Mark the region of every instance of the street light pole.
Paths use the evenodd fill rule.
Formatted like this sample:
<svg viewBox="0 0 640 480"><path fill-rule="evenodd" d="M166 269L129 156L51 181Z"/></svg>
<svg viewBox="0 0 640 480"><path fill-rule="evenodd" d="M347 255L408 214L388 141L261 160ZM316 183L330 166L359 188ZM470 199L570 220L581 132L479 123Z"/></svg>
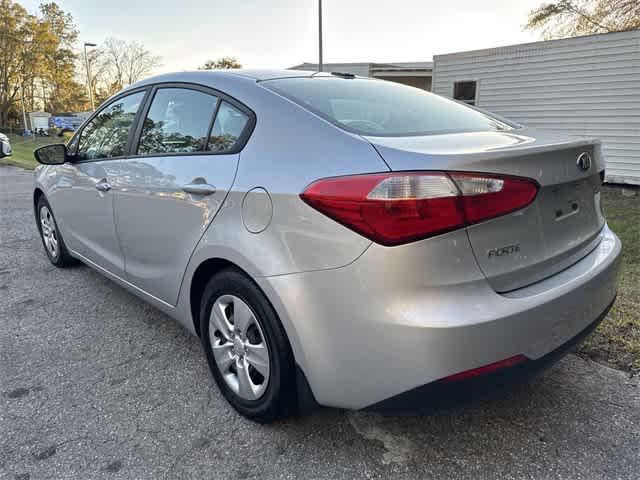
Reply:
<svg viewBox="0 0 640 480"><path fill-rule="evenodd" d="M318 24L319 30L318 28L319 38L319 54L318 71L321 72L323 71L323 45L322 22L322 0L318 0L318 8L319 6L318 15Z"/></svg>
<svg viewBox="0 0 640 480"><path fill-rule="evenodd" d="M92 111L95 111L95 107L92 87L91 82L90 65L88 59L87 51L87 47L96 47L96 44L92 43L84 42L84 53L85 61L87 76L87 86L89 94L90 102Z"/></svg>
<svg viewBox="0 0 640 480"><path fill-rule="evenodd" d="M27 117L25 107L24 85L24 80L22 77L21 80L20 86L21 92L21 97L22 113L23 119L24 133L23 133L26 137L26 133L28 129L27 121Z"/></svg>

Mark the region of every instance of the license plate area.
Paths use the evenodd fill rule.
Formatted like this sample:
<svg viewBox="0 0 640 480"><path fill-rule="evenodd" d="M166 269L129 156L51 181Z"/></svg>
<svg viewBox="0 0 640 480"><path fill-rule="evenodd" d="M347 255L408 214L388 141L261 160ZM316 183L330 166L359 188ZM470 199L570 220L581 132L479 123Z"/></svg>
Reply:
<svg viewBox="0 0 640 480"><path fill-rule="evenodd" d="M573 248L590 239L604 224L599 205L599 179L597 175L592 177L554 186L547 187L541 196L540 210L542 221L542 231L544 240L550 256L569 248Z"/></svg>
<svg viewBox="0 0 640 480"><path fill-rule="evenodd" d="M555 187L551 187L550 203L551 203L548 214L552 214L554 222L562 222L577 216L584 212L593 211L595 203L595 189L590 179L586 179L565 184Z"/></svg>

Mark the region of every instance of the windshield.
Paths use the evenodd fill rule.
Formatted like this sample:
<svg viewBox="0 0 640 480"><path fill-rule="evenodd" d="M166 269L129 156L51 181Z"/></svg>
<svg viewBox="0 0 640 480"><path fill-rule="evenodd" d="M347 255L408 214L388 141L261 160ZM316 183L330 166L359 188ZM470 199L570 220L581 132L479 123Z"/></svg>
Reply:
<svg viewBox="0 0 640 480"><path fill-rule="evenodd" d="M474 109L423 90L387 81L355 78L317 77L297 77L262 81L262 85L293 101L306 109L347 130L361 135L380 136L398 136L421 135L450 132L510 130L510 126Z"/></svg>

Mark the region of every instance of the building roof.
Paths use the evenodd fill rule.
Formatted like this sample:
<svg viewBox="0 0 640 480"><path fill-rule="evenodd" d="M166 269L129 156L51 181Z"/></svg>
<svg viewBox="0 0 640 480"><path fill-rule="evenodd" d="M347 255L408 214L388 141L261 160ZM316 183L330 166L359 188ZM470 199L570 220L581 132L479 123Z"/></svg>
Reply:
<svg viewBox="0 0 640 480"><path fill-rule="evenodd" d="M425 70L433 68L433 62L423 61L417 62L404 62L382 63L373 63L372 65L374 69L389 70Z"/></svg>
<svg viewBox="0 0 640 480"><path fill-rule="evenodd" d="M563 45L570 45L576 42L588 42L597 43L603 40L605 36L610 39L631 37L632 38L636 37L640 40L640 30L630 30L632 31L615 32L585 35L573 37L517 44L482 49L452 52L433 56L435 60L445 58L463 58L497 54L510 50L528 51L543 48L550 48Z"/></svg>
<svg viewBox="0 0 640 480"><path fill-rule="evenodd" d="M335 69L346 69L362 67L367 68L372 73L395 72L415 72L420 71L425 72L433 70L433 62L421 61L417 62L397 62L387 63L365 62L358 62L326 63L325 66ZM290 67L291 70L304 70L317 71L318 67L317 63L304 62L304 63Z"/></svg>

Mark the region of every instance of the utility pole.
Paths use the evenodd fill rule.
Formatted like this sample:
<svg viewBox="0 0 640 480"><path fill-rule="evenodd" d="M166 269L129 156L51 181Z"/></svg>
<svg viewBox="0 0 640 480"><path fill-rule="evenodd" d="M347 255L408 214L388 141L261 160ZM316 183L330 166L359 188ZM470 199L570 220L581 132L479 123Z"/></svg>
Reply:
<svg viewBox="0 0 640 480"><path fill-rule="evenodd" d="M319 6L318 15L318 24L319 30L318 28L319 36L319 54L318 71L321 72L323 71L323 45L322 22L322 0L318 0L318 8Z"/></svg>
<svg viewBox="0 0 640 480"><path fill-rule="evenodd" d="M22 134L26 135L26 132L30 129L28 129L26 112L25 107L24 85L23 83L25 79L21 79L20 88L21 86L21 100L22 108L23 124L24 128L23 129L24 133Z"/></svg>
<svg viewBox="0 0 640 480"><path fill-rule="evenodd" d="M87 51L87 47L96 47L97 45L93 43L84 42L84 53L85 61L87 76L87 86L89 94L90 102L92 111L95 111L95 107L92 87L91 82L90 65L88 60Z"/></svg>

